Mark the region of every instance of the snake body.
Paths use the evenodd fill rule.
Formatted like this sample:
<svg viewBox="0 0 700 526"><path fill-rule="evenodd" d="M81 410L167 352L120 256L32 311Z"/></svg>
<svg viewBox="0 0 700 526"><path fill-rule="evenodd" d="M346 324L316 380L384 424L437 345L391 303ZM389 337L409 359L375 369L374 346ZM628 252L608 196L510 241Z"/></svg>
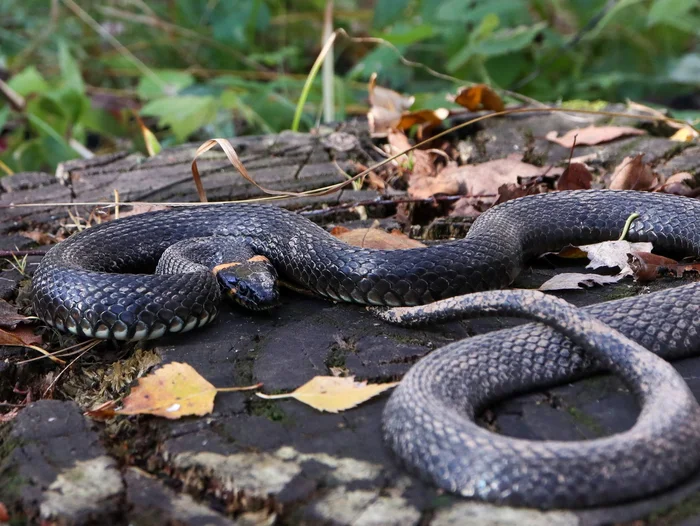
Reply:
<svg viewBox="0 0 700 526"><path fill-rule="evenodd" d="M48 324L80 335L127 340L153 338L203 325L215 317L221 291L210 271L150 275L166 248L185 239L224 236L269 259L281 277L327 298L368 305L399 306L421 305L472 292L501 288L511 283L530 257L571 243L578 244L617 239L630 214L639 213L626 238L631 241L652 241L657 250L700 256L700 201L670 195L597 190L545 194L509 201L481 215L465 239L423 249L384 251L349 247L304 218L273 206L238 204L155 212L103 224L79 233L48 251L32 279L34 311ZM540 324L533 324L453 344L434 353L415 366L388 403L383 423L388 443L409 466L449 490L490 500L543 507L592 505L629 499L664 489L695 470L700 462L700 428L697 405L686 390L657 389L672 375L644 362L595 360L565 337ZM644 382L630 382L645 405L638 425L629 432L642 447L627 448L627 438L614 437L574 445L547 441L539 448L505 437L498 438L469 423L483 405L516 392L563 382L605 368L612 367L626 379L650 376L656 391L650 395ZM697 324L700 301L700 283L594 307L586 311L607 324L652 352L674 358L700 352ZM561 330L591 320L585 316L557 322ZM618 340L611 339L611 353L621 355ZM547 302L540 314L556 308ZM668 393L683 392L680 402ZM431 316L430 305L422 313Z"/></svg>

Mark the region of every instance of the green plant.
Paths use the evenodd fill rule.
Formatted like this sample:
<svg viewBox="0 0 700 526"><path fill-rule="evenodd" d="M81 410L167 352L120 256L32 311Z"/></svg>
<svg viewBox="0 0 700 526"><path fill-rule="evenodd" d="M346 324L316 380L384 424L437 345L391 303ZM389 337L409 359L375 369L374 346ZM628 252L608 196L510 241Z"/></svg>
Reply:
<svg viewBox="0 0 700 526"><path fill-rule="evenodd" d="M74 0L6 0L0 3L0 77L8 80L0 106L0 169L13 171L50 169L68 158L124 148L144 148L143 139L132 113L135 109L165 147L188 140L248 133L271 133L292 127L297 102L303 100L297 126L307 130L321 118L321 79L307 77L321 47L324 0L304 0L292 3L275 0L175 0L168 2L89 0L77 4ZM700 81L700 8L695 0L376 0L373 10L358 0L335 1L334 24L352 35L382 38L410 60L423 63L463 81L484 82L544 101L573 99L648 100L665 103L695 92ZM366 111L366 80L377 71L380 84L416 95L415 107L432 108L446 105L445 94L454 91L456 83L404 65L393 48L366 41L350 41L339 36L335 43L335 94L337 119ZM12 92L21 98L10 102Z"/></svg>

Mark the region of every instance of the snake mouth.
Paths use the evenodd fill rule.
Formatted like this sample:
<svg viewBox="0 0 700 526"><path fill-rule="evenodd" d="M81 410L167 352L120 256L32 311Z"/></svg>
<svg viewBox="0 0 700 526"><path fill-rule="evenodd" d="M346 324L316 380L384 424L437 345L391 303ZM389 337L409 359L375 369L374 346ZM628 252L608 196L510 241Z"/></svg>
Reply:
<svg viewBox="0 0 700 526"><path fill-rule="evenodd" d="M258 297L252 298L246 295L242 295L240 289L236 288L230 288L226 290L226 297L234 303L250 311L265 311L270 310L280 305L279 293L275 290L273 294L269 294L264 297Z"/></svg>

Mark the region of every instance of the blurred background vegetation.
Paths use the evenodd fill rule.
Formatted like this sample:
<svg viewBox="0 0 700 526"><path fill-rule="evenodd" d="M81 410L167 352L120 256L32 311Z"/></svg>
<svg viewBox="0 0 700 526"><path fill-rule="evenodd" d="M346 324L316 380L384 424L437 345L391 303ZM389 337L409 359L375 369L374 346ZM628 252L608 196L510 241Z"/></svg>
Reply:
<svg viewBox="0 0 700 526"><path fill-rule="evenodd" d="M83 0L1 0L0 5L0 78L6 83L0 103L0 173L52 169L62 160L128 148L144 149L137 116L153 130L163 146L215 137L289 130L305 79L323 44L322 29L327 0ZM393 48L366 41L356 42L339 37L334 48L335 119L339 121L367 111L367 78L376 71L379 84L416 96L415 109L449 106L444 97L466 82L483 82L546 102L576 99L616 101L632 100L675 108L674 114L691 119L700 116L700 2L693 0L338 0L333 5L333 27L345 29L353 37L378 37L394 45L404 57L460 79L458 83L435 77L422 69L405 66ZM305 106L300 129L309 129L321 120L321 74L315 80Z"/></svg>

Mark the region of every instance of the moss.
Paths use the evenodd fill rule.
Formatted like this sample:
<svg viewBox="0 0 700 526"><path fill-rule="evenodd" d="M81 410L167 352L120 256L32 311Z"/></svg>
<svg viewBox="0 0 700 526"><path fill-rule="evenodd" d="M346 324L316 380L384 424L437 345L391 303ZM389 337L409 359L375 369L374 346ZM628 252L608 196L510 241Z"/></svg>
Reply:
<svg viewBox="0 0 700 526"><path fill-rule="evenodd" d="M286 413L280 408L278 400L267 400L256 397L252 397L248 403L248 410L251 415L260 416L264 417L272 421L281 422L288 420Z"/></svg>
<svg viewBox="0 0 700 526"><path fill-rule="evenodd" d="M21 491L28 483L18 472L16 467L7 467L5 464L6 460L15 449L21 446L20 441L9 436L10 425L6 425L4 429L0 430L0 480L2 480L2 484L0 484L0 501L9 506L19 498Z"/></svg>
<svg viewBox="0 0 700 526"><path fill-rule="evenodd" d="M561 102L561 107L568 109L581 110L602 111L610 104L606 101L600 100L589 101L585 100L573 99L571 100Z"/></svg>
<svg viewBox="0 0 700 526"><path fill-rule="evenodd" d="M426 342L419 338L415 336L393 333L387 333L386 336L396 342L401 344L408 345L425 346Z"/></svg>
<svg viewBox="0 0 700 526"><path fill-rule="evenodd" d="M655 512L647 518L648 524L662 524L670 526L681 523L692 517L700 517L700 494L696 493L672 507L661 512Z"/></svg>
<svg viewBox="0 0 700 526"><path fill-rule="evenodd" d="M568 412L574 419L574 420L592 431L597 436L604 436L606 433L597 421L577 408L573 407L569 407Z"/></svg>
<svg viewBox="0 0 700 526"><path fill-rule="evenodd" d="M347 351L339 346L334 344L331 348L324 361L325 364L329 369L333 367L343 368L346 364L346 359Z"/></svg>
<svg viewBox="0 0 700 526"><path fill-rule="evenodd" d="M683 151L694 144L691 142L675 142L669 149L664 152L663 157L664 160L668 160L678 155L683 152Z"/></svg>

